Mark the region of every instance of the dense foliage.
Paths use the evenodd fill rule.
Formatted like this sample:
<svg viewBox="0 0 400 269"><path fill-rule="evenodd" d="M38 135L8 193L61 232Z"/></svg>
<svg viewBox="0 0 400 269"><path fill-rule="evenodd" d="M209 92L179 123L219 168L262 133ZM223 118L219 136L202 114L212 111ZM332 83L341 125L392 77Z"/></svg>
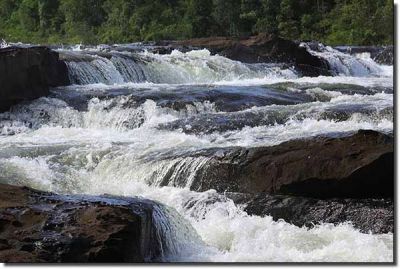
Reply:
<svg viewBox="0 0 400 269"><path fill-rule="evenodd" d="M17 41L39 43L117 43L166 39L181 39L210 36L242 36L265 32L273 32L290 39L319 40L329 44L354 44L359 45L388 44L393 42L393 0L388 0L0 0L0 37L8 41Z"/></svg>

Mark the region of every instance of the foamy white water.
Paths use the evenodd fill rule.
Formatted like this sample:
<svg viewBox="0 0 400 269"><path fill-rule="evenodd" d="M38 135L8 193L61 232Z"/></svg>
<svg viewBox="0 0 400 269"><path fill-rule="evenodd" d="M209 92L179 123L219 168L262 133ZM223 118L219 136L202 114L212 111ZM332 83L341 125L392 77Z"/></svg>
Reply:
<svg viewBox="0 0 400 269"><path fill-rule="evenodd" d="M0 181L59 193L86 194L106 194L143 197L161 202L165 206L157 211L160 229L168 227L160 232L168 235L163 259L167 261L189 261L338 262L393 261L393 234L365 234L354 228L350 222L337 225L321 223L312 228L298 227L282 221L273 221L272 217L250 216L226 196L213 191L196 192L189 190L196 174L209 160L208 156L194 157L185 154L208 148L237 146L250 147L275 145L288 140L319 135L344 135L362 129L371 129L388 133L393 132L393 86L392 67L377 65L365 55L357 58L326 48L316 54L327 58L340 75L332 77L300 77L292 70L270 65L248 65L214 55L205 50L183 53L175 51L168 55L159 55L147 52L135 53L111 52L111 58L103 57L96 48L88 50L80 48L67 52L74 54L68 60L68 65L75 83L90 85L75 85L54 90L54 95L16 106L9 112L0 114ZM266 103L252 105L250 95L264 90L271 91L255 100L263 99ZM188 132L191 122L198 122L205 131ZM185 177L184 187L174 187L174 179ZM233 125L226 128L207 131L212 125L221 126L226 123ZM218 103L221 97L236 110L223 109L225 104ZM193 87L200 92L198 96L181 90ZM160 182L167 179L170 186L160 187ZM210 101L207 97L216 92L220 95ZM248 96L250 105L243 103L243 96ZM279 98L289 103L276 103ZM147 93L145 100L139 99Z"/></svg>

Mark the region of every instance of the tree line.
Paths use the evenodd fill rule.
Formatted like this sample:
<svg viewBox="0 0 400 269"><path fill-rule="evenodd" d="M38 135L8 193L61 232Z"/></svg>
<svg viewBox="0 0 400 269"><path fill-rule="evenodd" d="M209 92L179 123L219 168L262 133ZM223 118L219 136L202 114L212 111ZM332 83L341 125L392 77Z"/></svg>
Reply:
<svg viewBox="0 0 400 269"><path fill-rule="evenodd" d="M18 41L36 43L124 43L140 41L151 41L216 36L230 36L235 37L252 35L263 32L275 33L285 38L299 40L316 40L333 45L343 44L354 45L376 45L393 43L393 0L387 0L0 0L0 38L12 42Z"/></svg>

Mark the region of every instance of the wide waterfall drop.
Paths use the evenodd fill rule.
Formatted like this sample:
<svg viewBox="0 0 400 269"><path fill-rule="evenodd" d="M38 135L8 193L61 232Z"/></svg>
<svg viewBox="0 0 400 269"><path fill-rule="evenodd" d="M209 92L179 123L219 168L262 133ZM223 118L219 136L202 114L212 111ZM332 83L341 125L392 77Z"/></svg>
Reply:
<svg viewBox="0 0 400 269"><path fill-rule="evenodd" d="M393 134L393 67L380 65L366 55L356 57L321 45L316 48L303 43L312 54L327 60L335 76L304 77L292 66L277 63L247 64L202 50L181 51L175 50L167 54L159 54L138 45L129 49L123 46L70 49L57 49L67 66L72 85L53 88L49 96L14 105L8 112L0 113L0 183L21 185L62 194L113 195L149 199L157 202L152 218L156 228L154 233L161 250L161 261L234 262L256 261L271 262L393 262L393 233L370 233L362 231L351 222L331 223L322 222L300 227L269 215L259 216L245 212L245 204L232 198L236 193L215 191L218 186L204 190L210 178L226 175L245 164L248 149L272 147L293 140L319 137L340 138L355 134L360 130L374 130L389 135ZM227 187L240 183L232 176ZM254 194L243 192L245 198Z"/></svg>
<svg viewBox="0 0 400 269"><path fill-rule="evenodd" d="M131 82L138 83L143 82L177 84L210 83L221 81L226 81L246 79L263 78L269 77L274 78L278 77L293 78L297 77L295 71L288 69L281 69L279 65L269 64L246 64L228 59L224 57L216 55L211 55L207 49L195 50L184 53L174 50L171 54L161 55L146 51L142 52L125 52L123 53L114 51L106 52L89 50L69 51L60 51L67 64L69 70L70 80L75 84L90 84L94 83L117 84L124 82Z"/></svg>

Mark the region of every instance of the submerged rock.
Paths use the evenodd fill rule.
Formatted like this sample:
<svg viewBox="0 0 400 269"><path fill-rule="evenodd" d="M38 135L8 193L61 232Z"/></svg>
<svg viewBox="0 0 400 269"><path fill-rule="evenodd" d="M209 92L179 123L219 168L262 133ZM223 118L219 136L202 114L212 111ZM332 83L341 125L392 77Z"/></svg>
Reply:
<svg viewBox="0 0 400 269"><path fill-rule="evenodd" d="M251 215L265 216L267 215L272 216L275 221L282 219L287 222L299 226L313 227L315 225L321 223L329 223L338 224L346 222L351 222L356 228L365 233L383 233L394 232L394 208L393 199L320 199L282 195L270 195L266 194L250 195L228 194L236 203L243 204L244 210Z"/></svg>
<svg viewBox="0 0 400 269"><path fill-rule="evenodd" d="M264 34L255 35L248 38L238 39L226 37L216 37L200 38L181 41L174 43L175 45L206 48L213 52L231 59L247 63L278 62L293 65L305 76L331 75L329 68L329 64L323 59L311 54L304 48L298 45L299 43L281 38L273 34Z"/></svg>
<svg viewBox="0 0 400 269"><path fill-rule="evenodd" d="M69 83L66 64L58 59L58 53L45 47L8 47L0 49L0 112L8 110L13 105L25 100L30 100L48 95L50 87L65 85Z"/></svg>
<svg viewBox="0 0 400 269"><path fill-rule="evenodd" d="M206 149L190 155L190 157L208 157L207 162L198 169L192 181L190 188L197 191L203 191L215 188L218 192L265 193L273 193L288 194L320 198L344 197L361 198L384 197L394 197L394 164L393 137L379 132L367 130L360 130L355 134L344 137L317 137L305 139L292 140L275 146L268 147L246 148L239 147L229 148ZM183 172L182 178L174 178L174 185L186 186L186 176ZM169 179L165 178L162 184L170 184ZM172 171L177 167L171 166Z"/></svg>
<svg viewBox="0 0 400 269"><path fill-rule="evenodd" d="M162 253L160 238L154 223L152 216L157 204L151 201L137 198L77 196L63 196L33 190L29 188L0 184L0 262L142 262L159 260Z"/></svg>

